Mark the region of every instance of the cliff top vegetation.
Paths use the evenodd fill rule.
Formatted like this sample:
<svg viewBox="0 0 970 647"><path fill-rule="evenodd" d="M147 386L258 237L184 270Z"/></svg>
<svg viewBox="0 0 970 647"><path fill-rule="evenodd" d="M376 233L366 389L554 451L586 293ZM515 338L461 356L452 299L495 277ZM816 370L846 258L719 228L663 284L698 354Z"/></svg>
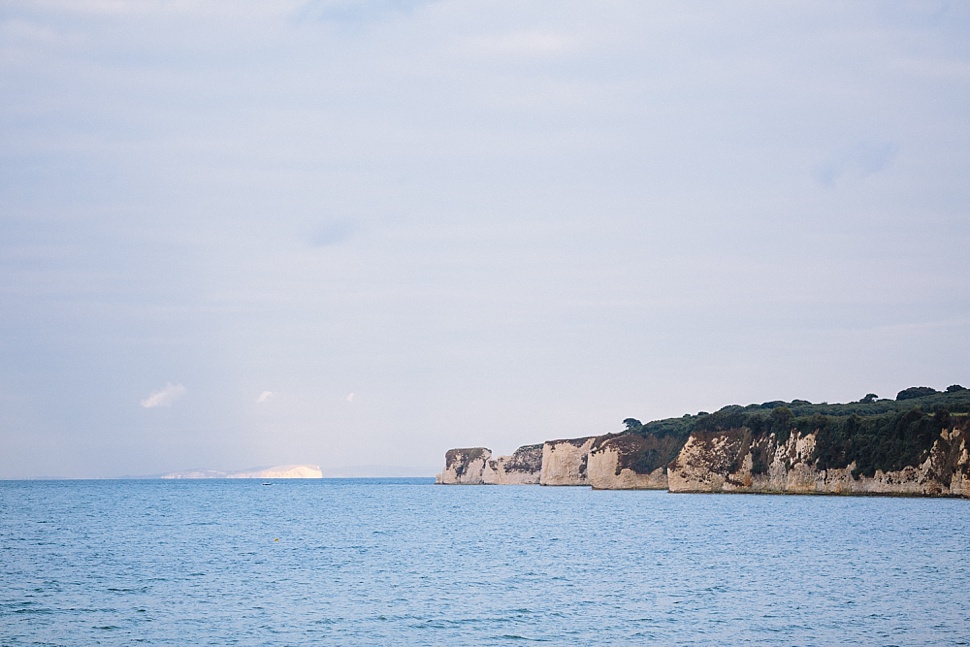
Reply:
<svg viewBox="0 0 970 647"><path fill-rule="evenodd" d="M793 431L816 434L815 460L819 469L840 468L856 463L855 473L870 476L877 470L889 471L921 463L942 430L956 426L965 427L970 421L970 390L958 385L952 385L942 392L930 387L910 387L899 392L893 400L870 393L858 401L846 403L812 403L806 400L774 401L744 406L728 405L713 413L705 412L643 423L633 418L625 419L626 433L648 438L666 439L663 452L655 453L647 460L636 461L641 470L657 467L665 459L678 451L692 433L712 433L745 430L756 436L774 435L778 443L786 442Z"/></svg>

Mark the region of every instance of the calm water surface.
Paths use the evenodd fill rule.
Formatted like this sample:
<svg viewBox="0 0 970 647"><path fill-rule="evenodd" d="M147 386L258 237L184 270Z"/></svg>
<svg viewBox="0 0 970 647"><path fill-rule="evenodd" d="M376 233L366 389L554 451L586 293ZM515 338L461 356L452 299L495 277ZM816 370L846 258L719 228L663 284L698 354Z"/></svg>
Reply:
<svg viewBox="0 0 970 647"><path fill-rule="evenodd" d="M585 488L499 487L435 487L429 479L276 481L272 487L250 480L184 481L0 481L0 645L497 645L541 642L550 644L789 645L970 645L970 501L954 500L728 495L674 495L663 492L595 492Z"/></svg>

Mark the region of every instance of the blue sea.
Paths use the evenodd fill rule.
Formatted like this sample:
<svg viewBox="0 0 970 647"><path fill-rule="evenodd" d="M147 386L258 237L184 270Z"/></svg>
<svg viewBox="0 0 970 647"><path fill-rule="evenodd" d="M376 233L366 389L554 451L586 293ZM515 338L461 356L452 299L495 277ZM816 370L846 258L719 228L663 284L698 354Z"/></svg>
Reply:
<svg viewBox="0 0 970 647"><path fill-rule="evenodd" d="M0 481L0 645L514 645L534 643L557 645L970 645L970 500L732 495L688 495L638 491L593 491L587 488L434 486L430 479L325 479L263 483L257 480Z"/></svg>

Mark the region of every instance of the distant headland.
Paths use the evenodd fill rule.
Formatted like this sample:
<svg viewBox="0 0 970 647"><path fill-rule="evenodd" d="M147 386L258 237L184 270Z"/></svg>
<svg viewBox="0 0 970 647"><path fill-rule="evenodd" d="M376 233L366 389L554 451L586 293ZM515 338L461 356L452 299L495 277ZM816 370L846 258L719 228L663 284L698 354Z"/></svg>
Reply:
<svg viewBox="0 0 970 647"><path fill-rule="evenodd" d="M529 484L572 486L586 485L596 489L664 489L674 492L712 492L943 496L970 497L970 389L954 384L942 392L930 387L911 387L899 392L895 399L882 399L871 393L857 401L842 404L812 403L805 400L776 401L747 405L729 405L713 413L703 412L644 423L631 417L623 421L626 429L622 432L524 445L511 455L492 458L491 450L481 447L448 449L444 469L436 478L438 484Z"/></svg>
<svg viewBox="0 0 970 647"><path fill-rule="evenodd" d="M232 471L221 471L205 469L197 469L172 472L161 475L162 479L202 479L225 478L241 478L264 479L323 478L323 473L318 465L300 464L302 465L286 465L264 468L254 468L246 470Z"/></svg>

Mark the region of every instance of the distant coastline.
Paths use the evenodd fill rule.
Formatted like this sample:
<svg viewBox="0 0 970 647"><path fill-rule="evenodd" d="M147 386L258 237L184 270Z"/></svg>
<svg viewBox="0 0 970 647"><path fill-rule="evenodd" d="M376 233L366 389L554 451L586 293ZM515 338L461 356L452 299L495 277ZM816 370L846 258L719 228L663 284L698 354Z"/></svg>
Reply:
<svg viewBox="0 0 970 647"><path fill-rule="evenodd" d="M376 479L434 479L435 469L426 467L397 465L372 465L335 467L324 472L320 466L311 464L268 467L256 467L233 471L202 468L143 474L125 474L113 476L83 476L41 475L19 476L0 475L0 481L80 481L125 480L205 480L228 479ZM303 472L294 468L307 468Z"/></svg>
<svg viewBox="0 0 970 647"><path fill-rule="evenodd" d="M944 496L970 498L970 389L954 384L942 392L929 387L911 387L899 392L895 399L882 399L871 393L857 401L841 404L773 401L745 406L729 405L717 411L643 423L631 417L624 420L626 431L522 446L510 456L494 457L486 447L457 448L446 451L444 468L435 481L447 485L504 485L589 486L595 489L654 489L675 492Z"/></svg>
<svg viewBox="0 0 970 647"><path fill-rule="evenodd" d="M324 477L319 465L305 464L298 465L286 465L234 471L222 471L206 469L195 469L165 473L158 477L164 479L273 479L318 479Z"/></svg>

